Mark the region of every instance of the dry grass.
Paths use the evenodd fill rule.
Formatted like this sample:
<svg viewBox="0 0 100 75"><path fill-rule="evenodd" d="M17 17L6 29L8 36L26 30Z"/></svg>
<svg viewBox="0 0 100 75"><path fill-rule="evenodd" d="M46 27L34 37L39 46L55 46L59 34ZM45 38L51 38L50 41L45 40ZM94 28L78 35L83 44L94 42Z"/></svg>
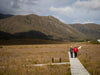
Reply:
<svg viewBox="0 0 100 75"><path fill-rule="evenodd" d="M81 44L82 48L82 49L79 50L78 57L82 63L91 74L92 75L100 75L100 45L89 44L85 43L68 43L66 44L53 44L37 45L14 45L4 46L0 46L3 48L0 48L0 75L42 75L40 74L45 75L70 75L70 65L65 65L55 66L49 65L51 66L35 67L28 67L25 65L40 64L47 63L51 63L52 61L52 57L56 58L60 58L60 57L62 58L62 62L69 62L68 55L68 53L70 46L75 46L79 47ZM59 62L57 59L56 62Z"/></svg>
<svg viewBox="0 0 100 75"><path fill-rule="evenodd" d="M53 45L47 44L49 45L16 45L10 46L12 45L8 46L1 46L4 48L0 48L0 75L42 75L40 74L45 75L70 75L70 66L68 65L54 66L50 65L52 66L36 67L28 67L26 66L25 68L25 65L39 64L46 63L51 63L52 61L52 57L56 58L60 58L60 57L62 58L62 62L67 62L69 61L68 57L68 53L70 45L71 44L51 44ZM59 62L57 59L55 62Z"/></svg>
<svg viewBox="0 0 100 75"><path fill-rule="evenodd" d="M79 58L82 63L91 74L92 75L100 75L100 45L88 44L86 45L80 50L78 56L79 54Z"/></svg>
<svg viewBox="0 0 100 75"><path fill-rule="evenodd" d="M8 67L10 66L6 67L6 69L2 69L0 72L0 75L70 75L70 67L71 66L67 65L53 66L55 65L52 66L51 64L50 66L36 67L20 67L22 66L18 67L14 68L16 67Z"/></svg>

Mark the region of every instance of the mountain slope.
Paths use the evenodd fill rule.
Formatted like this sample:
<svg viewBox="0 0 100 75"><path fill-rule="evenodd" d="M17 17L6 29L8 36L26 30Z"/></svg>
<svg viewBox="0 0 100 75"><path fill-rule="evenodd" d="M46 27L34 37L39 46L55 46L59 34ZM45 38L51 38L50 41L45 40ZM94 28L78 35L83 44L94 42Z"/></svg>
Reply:
<svg viewBox="0 0 100 75"><path fill-rule="evenodd" d="M86 35L88 39L100 39L100 25L98 25L93 23L89 23L87 24L70 24L71 26L75 28L80 32Z"/></svg>
<svg viewBox="0 0 100 75"><path fill-rule="evenodd" d="M35 39L37 37L43 37L39 34L38 36L36 32L34 35L30 33L31 34L26 34L27 32L34 31L41 33L46 36L47 39L60 40L65 40L80 39L84 39L85 37L85 35L78 31L76 29L69 25L65 24L61 22L57 19L52 16L46 16L30 15L23 16L21 15L17 15L19 16L14 16L9 18L0 20L0 31L9 33L10 34L15 36L13 37L26 38L34 38L35 35ZM79 36L76 35L78 34ZM21 34L22 33L24 34Z"/></svg>

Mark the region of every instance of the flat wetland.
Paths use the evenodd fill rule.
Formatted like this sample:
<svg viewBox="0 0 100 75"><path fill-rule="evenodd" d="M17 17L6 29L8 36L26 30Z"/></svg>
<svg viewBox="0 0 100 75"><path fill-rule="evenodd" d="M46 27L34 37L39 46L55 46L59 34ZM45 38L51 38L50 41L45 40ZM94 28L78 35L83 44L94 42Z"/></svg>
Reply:
<svg viewBox="0 0 100 75"><path fill-rule="evenodd" d="M59 59L60 57L62 62L69 62L69 57L68 53L70 46L77 46L77 47L81 46L83 47L79 50L78 57L79 59L85 67L91 74L92 75L100 75L100 44L91 44L84 42L85 43L79 42L68 42L70 43L62 44L50 44L34 45L1 45L0 48L0 75L70 75L71 73L70 69L70 65L69 64L63 65L56 65L40 66L27 66L25 65L41 64L52 63L52 58L58 58L53 62L58 63L59 63Z"/></svg>

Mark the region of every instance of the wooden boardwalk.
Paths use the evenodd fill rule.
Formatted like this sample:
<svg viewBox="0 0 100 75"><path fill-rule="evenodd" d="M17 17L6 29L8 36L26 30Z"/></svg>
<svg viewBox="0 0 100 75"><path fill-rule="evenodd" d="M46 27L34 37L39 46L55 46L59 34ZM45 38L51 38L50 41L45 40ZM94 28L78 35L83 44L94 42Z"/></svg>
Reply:
<svg viewBox="0 0 100 75"><path fill-rule="evenodd" d="M90 75L90 74L81 63L78 58L71 58L70 56L70 52L68 52L69 56L70 63L71 67L71 75Z"/></svg>

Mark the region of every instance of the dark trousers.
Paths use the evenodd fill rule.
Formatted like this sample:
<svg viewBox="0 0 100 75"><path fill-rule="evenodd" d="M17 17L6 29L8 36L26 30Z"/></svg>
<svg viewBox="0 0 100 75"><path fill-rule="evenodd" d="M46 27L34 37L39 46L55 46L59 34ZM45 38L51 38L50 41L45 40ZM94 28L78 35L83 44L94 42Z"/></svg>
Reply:
<svg viewBox="0 0 100 75"><path fill-rule="evenodd" d="M70 52L71 56L72 59L73 57L73 52Z"/></svg>
<svg viewBox="0 0 100 75"><path fill-rule="evenodd" d="M77 57L77 52L74 52L75 57Z"/></svg>

